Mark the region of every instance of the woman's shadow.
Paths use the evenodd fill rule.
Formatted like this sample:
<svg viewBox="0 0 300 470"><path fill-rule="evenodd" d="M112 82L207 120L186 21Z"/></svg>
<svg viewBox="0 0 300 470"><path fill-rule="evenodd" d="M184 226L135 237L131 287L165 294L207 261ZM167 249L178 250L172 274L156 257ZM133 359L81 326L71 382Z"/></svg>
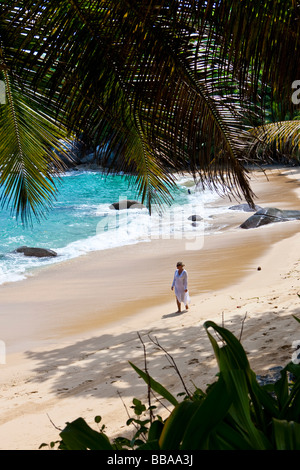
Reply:
<svg viewBox="0 0 300 470"><path fill-rule="evenodd" d="M168 314L162 316L162 318L176 317L182 315L182 314L187 312L187 310L182 310L184 311L178 311Z"/></svg>

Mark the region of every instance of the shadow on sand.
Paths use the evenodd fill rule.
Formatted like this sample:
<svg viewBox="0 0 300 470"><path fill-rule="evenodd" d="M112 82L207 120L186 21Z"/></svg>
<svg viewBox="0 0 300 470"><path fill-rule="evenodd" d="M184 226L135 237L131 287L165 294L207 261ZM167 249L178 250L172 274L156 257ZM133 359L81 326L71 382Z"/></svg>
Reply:
<svg viewBox="0 0 300 470"><path fill-rule="evenodd" d="M162 316L163 319L172 317L176 317L180 316L188 311L189 310L185 310L181 311L178 311L168 314Z"/></svg>

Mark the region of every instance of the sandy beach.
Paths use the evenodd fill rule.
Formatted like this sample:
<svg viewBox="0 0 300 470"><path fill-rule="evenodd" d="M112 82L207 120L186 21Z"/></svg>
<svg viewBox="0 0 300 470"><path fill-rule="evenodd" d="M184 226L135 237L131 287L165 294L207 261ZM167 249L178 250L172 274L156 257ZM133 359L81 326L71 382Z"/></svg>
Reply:
<svg viewBox="0 0 300 470"><path fill-rule="evenodd" d="M157 240L93 253L37 271L25 280L0 286L0 338L5 348L5 363L1 364L0 399L0 450L37 450L40 444L59 440L59 429L67 422L82 416L95 429L94 416L101 415L109 437L131 432L125 424L134 396L146 403L147 389L127 362L132 362L140 368L144 368L144 352L138 333L146 346L149 373L175 394L183 391L181 382L162 351L150 340L155 337L174 359L188 388L193 389L193 383L203 388L214 380L217 367L211 346L203 327L205 320L212 320L227 327L238 336L242 333L241 340L253 368L257 374L266 374L271 367L286 365L292 358L292 342L300 339L300 327L292 315L300 316L300 267L299 263L300 221L281 222L246 231L238 227L252 214L232 210L229 227L224 231L205 237L201 246L186 240ZM252 186L257 197L255 203L261 206L300 210L300 168L272 168L263 173L257 170L251 173ZM170 288L177 260L184 261L189 276L190 308L178 315L174 294ZM229 204L225 197L218 204Z"/></svg>

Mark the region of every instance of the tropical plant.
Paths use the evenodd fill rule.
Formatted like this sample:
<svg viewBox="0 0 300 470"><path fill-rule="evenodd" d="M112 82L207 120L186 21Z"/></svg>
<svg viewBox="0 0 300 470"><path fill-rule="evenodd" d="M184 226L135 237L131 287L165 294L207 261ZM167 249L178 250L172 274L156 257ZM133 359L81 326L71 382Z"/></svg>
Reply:
<svg viewBox="0 0 300 470"><path fill-rule="evenodd" d="M145 419L141 416L147 409L137 398L133 400L134 408L137 418L130 419L127 424L134 422L137 426L137 431L132 439L120 437L111 441L104 432L104 427L100 432L93 430L81 417L69 423L60 434L59 448L65 450L120 450L124 449L139 450L294 450L300 450L300 363L291 362L281 370L279 379L272 384L260 385L254 372L250 367L246 354L240 341L228 330L208 320L204 325L213 348L219 367L216 381L204 392L196 387L195 392L186 394L181 402L161 384L156 381L146 372L131 364L134 369L145 381L148 387L173 406L173 411L165 421L159 416ZM212 335L211 329L217 334L216 338Z"/></svg>
<svg viewBox="0 0 300 470"><path fill-rule="evenodd" d="M204 183L245 198L249 203L253 204L253 196L244 163L254 161L250 153L255 137L248 132L254 122L251 116L260 91L262 104L266 87L271 87L271 99L284 108L291 107L291 84L299 76L299 63L295 59L299 54L299 4L296 0L258 1L193 1L85 0L65 0L58 2L46 0L13 1L0 1L1 65L2 80L9 73L15 89L20 89L23 96L31 95L36 111L41 111L77 136L87 136L95 145L107 149L102 154L103 160L114 151L116 156L114 164L122 164L127 171L136 173L141 198L150 205L154 197L161 201L169 201L169 189L174 183L173 171L189 170ZM45 158L39 152L30 154L35 163L32 171L14 172L14 163L17 155L12 146L7 149L5 139L1 137L0 169L2 173L1 185L7 185L2 201L15 200L15 207L20 208L37 206L53 192L53 186L46 183L40 175L50 176L45 169L49 156L45 149ZM7 87L9 112L20 135L25 124L18 114L17 94L13 97ZM35 186L39 197L29 197L28 186ZM34 117L31 132L36 143L42 136L35 132ZM50 139L49 146L59 139L55 129L54 138ZM56 158L49 167L58 169ZM30 137L25 131L23 147ZM7 167L10 171L4 172L8 159L12 162ZM9 131L16 136L16 127Z"/></svg>

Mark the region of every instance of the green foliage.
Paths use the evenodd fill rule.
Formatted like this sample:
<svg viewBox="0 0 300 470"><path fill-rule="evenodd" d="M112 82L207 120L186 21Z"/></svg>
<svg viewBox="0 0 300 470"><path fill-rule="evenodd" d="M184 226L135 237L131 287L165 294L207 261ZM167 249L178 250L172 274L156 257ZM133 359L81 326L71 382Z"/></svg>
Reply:
<svg viewBox="0 0 300 470"><path fill-rule="evenodd" d="M157 394L174 406L170 416L164 420L159 416L144 418L145 412L153 411L156 407L150 406L147 410L140 400L134 398L133 407L136 417L128 420L127 425L134 424L136 431L132 439L120 437L112 441L103 433L104 427L99 432L92 430L82 418L67 424L66 428L60 433L61 440L59 444L59 449L70 450L80 449L103 450L205 450L300 450L300 366L291 362L281 370L281 377L272 384L261 386L249 364L246 354L239 340L228 330L208 321L204 325L213 348L219 367L216 381L207 388L206 393L197 388L192 396L187 396L180 402L163 386L132 364L134 369ZM211 329L217 335L215 339Z"/></svg>

